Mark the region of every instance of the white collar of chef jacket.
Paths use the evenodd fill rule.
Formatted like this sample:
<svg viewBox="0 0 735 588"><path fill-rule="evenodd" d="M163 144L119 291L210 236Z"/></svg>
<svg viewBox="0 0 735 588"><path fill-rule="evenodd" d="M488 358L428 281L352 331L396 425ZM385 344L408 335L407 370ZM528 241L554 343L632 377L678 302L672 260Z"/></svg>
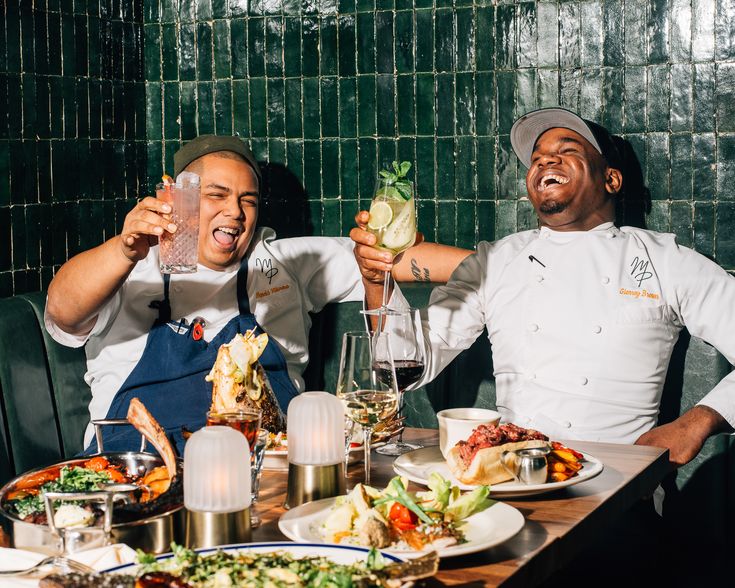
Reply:
<svg viewBox="0 0 735 588"><path fill-rule="evenodd" d="M605 234L608 236L613 237L618 233L618 229L615 227L613 222L605 222L587 231L556 231L544 226L539 229L539 234L540 238L547 238L556 242L567 242L586 234L593 233Z"/></svg>

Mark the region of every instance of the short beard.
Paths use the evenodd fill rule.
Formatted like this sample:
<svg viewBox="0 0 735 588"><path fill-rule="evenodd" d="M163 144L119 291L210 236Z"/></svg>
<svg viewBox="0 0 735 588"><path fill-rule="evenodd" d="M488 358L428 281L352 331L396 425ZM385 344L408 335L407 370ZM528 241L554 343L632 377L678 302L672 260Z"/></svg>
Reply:
<svg viewBox="0 0 735 588"><path fill-rule="evenodd" d="M563 212L568 206L569 202L561 202L553 200L546 200L540 204L539 209L540 212L547 215L556 214Z"/></svg>

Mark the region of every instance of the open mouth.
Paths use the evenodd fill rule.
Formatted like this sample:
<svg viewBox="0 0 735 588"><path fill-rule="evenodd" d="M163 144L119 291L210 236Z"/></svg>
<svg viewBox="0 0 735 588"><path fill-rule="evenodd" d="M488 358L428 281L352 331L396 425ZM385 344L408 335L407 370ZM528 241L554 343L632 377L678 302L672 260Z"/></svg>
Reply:
<svg viewBox="0 0 735 588"><path fill-rule="evenodd" d="M216 228L213 232L213 236L216 242L222 247L226 249L232 248L241 232L241 228L222 226Z"/></svg>
<svg viewBox="0 0 735 588"><path fill-rule="evenodd" d="M556 174L544 174L537 183L537 190L541 192L554 185L561 185L569 183L569 178Z"/></svg>

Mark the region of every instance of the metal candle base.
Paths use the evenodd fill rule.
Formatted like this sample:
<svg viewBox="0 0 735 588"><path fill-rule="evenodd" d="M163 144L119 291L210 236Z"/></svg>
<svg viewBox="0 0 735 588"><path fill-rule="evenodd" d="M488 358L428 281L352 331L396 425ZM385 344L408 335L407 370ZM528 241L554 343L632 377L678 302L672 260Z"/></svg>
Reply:
<svg viewBox="0 0 735 588"><path fill-rule="evenodd" d="M346 490L344 472L344 463L329 465L302 465L289 463L287 496L284 507L288 509L311 501L345 494Z"/></svg>
<svg viewBox="0 0 735 588"><path fill-rule="evenodd" d="M250 542L252 537L250 515L250 508L228 513L220 513L187 511L185 539L185 545L189 548L205 548L229 544Z"/></svg>

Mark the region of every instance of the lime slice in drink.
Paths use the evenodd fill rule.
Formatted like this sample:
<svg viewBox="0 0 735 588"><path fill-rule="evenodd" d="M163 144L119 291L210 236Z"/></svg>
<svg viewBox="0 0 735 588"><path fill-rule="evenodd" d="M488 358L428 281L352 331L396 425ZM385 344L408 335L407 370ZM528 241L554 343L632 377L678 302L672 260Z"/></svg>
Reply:
<svg viewBox="0 0 735 588"><path fill-rule="evenodd" d="M382 245L387 248L399 252L413 244L416 236L416 228L414 220L414 209L412 202L408 202L401 210L393 222L385 231L382 238Z"/></svg>
<svg viewBox="0 0 735 588"><path fill-rule="evenodd" d="M369 211L369 215L368 228L375 230L379 230L385 228L390 223L393 218L393 212L389 204L383 201L379 201L372 204Z"/></svg>

